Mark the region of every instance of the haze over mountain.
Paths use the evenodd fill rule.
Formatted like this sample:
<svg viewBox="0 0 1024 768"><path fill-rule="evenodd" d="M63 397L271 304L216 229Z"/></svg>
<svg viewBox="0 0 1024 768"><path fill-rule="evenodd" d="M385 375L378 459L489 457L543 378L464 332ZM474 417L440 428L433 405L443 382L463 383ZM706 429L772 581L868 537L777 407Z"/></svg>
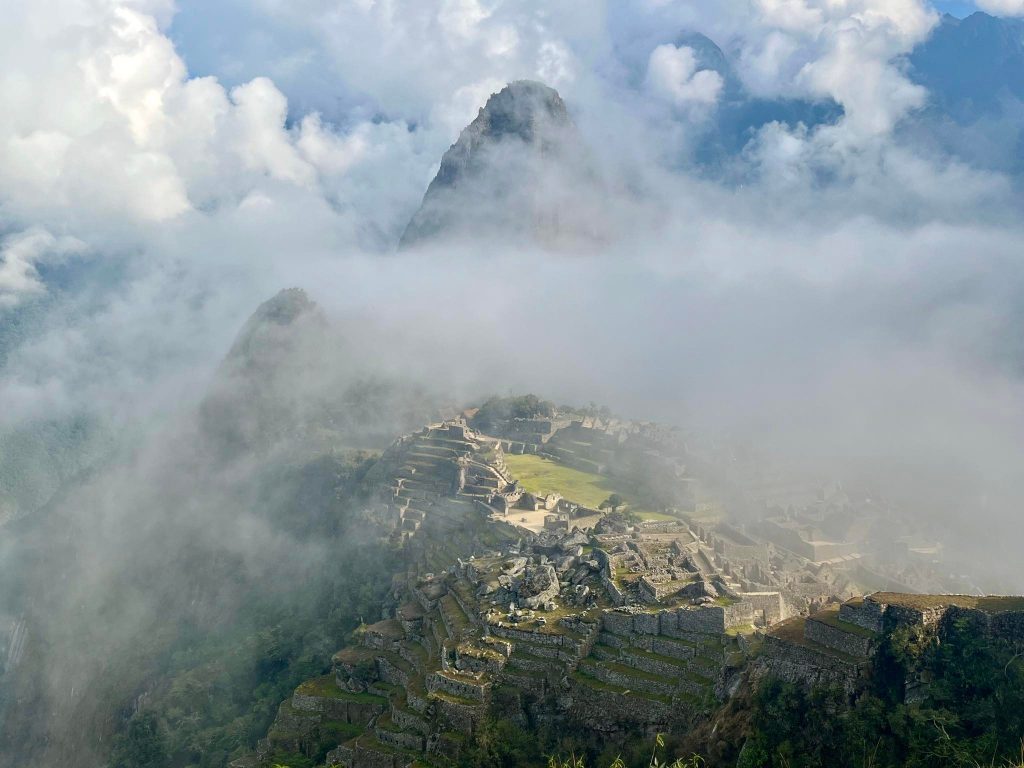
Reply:
<svg viewBox="0 0 1024 768"><path fill-rule="evenodd" d="M945 14L928 40L913 50L907 57L908 72L913 81L928 89L928 105L906 130L913 138L931 141L938 151L953 152L967 161L987 168L1019 174L1022 170L1022 133L1024 126L1024 19L999 18L978 11L961 20Z"/></svg>
<svg viewBox="0 0 1024 768"><path fill-rule="evenodd" d="M347 632L379 615L403 560L366 491L371 462L398 437L493 396L534 392L589 415L617 412L698 435L730 479L760 458L799 477L839 478L901 506L909 520L947 542L948 577L990 591L1024 591L1017 555L1022 531L1024 402L1022 167L1024 21L1006 15L941 16L926 0L829 0L576 4L426 0L365 3L126 0L10 0L0 30L0 451L0 764L135 768L121 747L137 714L153 710L180 766L219 768L260 740L298 681L323 673ZM764 510L738 490L727 500L750 519Z"/></svg>
<svg viewBox="0 0 1024 768"><path fill-rule="evenodd" d="M492 96L441 159L439 169L402 236L399 248L408 248L437 238L466 240L482 236L520 239L550 248L568 244L592 243L599 239L600 180L565 103L554 89L534 81L514 81Z"/></svg>

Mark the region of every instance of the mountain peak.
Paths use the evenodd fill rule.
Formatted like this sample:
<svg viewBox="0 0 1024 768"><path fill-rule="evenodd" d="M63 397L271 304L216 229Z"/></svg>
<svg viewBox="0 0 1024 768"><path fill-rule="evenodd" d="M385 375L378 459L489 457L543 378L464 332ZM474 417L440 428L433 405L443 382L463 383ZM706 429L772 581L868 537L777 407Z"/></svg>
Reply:
<svg viewBox="0 0 1024 768"><path fill-rule="evenodd" d="M507 85L500 91L491 95L472 123L463 130L458 140L443 156L440 168L424 199L425 204L434 186L454 186L462 179L486 151L486 146L511 139L520 139L525 145L533 146L540 142L549 142L560 132L575 129L563 100L556 90L542 83L528 80L518 80Z"/></svg>
<svg viewBox="0 0 1024 768"><path fill-rule="evenodd" d="M276 295L262 303L253 314L252 319L264 322L270 322L280 325L288 325L301 315L312 310L317 306L315 302L311 300L305 290L299 287L293 287L280 290Z"/></svg>
<svg viewBox="0 0 1024 768"><path fill-rule="evenodd" d="M439 237L494 232L538 233L537 221L546 231L549 218L556 217L560 201L540 198L543 185L542 178L551 174L578 175L585 164L580 150L581 140L564 102L556 90L540 82L520 79L511 83L492 95L442 158L439 170L429 186L419 209L410 221L401 239L400 247L404 248Z"/></svg>
<svg viewBox="0 0 1024 768"><path fill-rule="evenodd" d="M300 333L294 327L309 322L315 325L322 323L321 310L302 288L294 287L282 290L259 306L246 322L228 353L225 362L236 364L251 365L255 360L264 358L273 359L281 346L294 343L294 337Z"/></svg>
<svg viewBox="0 0 1024 768"><path fill-rule="evenodd" d="M479 113L475 123L480 122L482 131L495 138L515 135L528 143L543 137L544 131L553 127L573 127L565 104L556 90L542 83L528 80L519 80L511 83L497 93L492 95Z"/></svg>

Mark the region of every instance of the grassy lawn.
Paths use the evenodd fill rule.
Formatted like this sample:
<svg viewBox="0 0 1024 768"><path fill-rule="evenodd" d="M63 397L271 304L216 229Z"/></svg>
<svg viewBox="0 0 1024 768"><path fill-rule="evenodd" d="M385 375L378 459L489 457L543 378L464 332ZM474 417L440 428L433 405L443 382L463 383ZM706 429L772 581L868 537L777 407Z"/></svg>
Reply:
<svg viewBox="0 0 1024 768"><path fill-rule="evenodd" d="M559 493L565 498L588 507L596 509L598 505L612 494L617 492L629 501L628 497L616 488L608 478L567 467L545 458L525 455L509 455L505 457L506 464L513 475L527 492L536 494Z"/></svg>
<svg viewBox="0 0 1024 768"><path fill-rule="evenodd" d="M845 632L866 638L872 638L876 637L876 633L870 630L848 622L839 619L838 605L836 607L818 612L813 618L834 628L839 629Z"/></svg>
<svg viewBox="0 0 1024 768"><path fill-rule="evenodd" d="M636 510L637 514L641 516L644 520L661 522L668 521L677 521L681 518L667 513L642 510Z"/></svg>
<svg viewBox="0 0 1024 768"><path fill-rule="evenodd" d="M508 454L504 457L508 469L526 491L538 495L557 493L568 500L596 510L612 493L617 493L631 506L635 501L635 494L631 494L629 489L607 477L571 468L549 459L529 454L517 455ZM645 520L673 520L678 519L661 513L630 506L631 510Z"/></svg>

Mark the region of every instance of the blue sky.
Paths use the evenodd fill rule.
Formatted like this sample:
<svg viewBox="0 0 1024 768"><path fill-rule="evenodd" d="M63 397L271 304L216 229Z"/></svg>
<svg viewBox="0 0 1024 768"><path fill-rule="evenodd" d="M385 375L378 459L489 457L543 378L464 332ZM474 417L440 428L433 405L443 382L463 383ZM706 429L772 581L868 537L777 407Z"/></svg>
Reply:
<svg viewBox="0 0 1024 768"><path fill-rule="evenodd" d="M948 13L961 18L976 11L977 9L972 2L965 2L962 0L947 0L934 2L935 7L941 12Z"/></svg>

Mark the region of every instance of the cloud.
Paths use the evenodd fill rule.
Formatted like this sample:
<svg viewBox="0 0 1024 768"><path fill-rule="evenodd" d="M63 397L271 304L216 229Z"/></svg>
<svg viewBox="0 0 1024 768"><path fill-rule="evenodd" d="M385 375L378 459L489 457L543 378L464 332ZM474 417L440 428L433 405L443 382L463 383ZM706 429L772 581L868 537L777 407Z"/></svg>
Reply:
<svg viewBox="0 0 1024 768"><path fill-rule="evenodd" d="M328 343L315 344L288 402L372 375L430 387L459 404L497 392L535 391L563 402L602 402L627 416L683 425L706 447L751 442L768 456L826 476L884 478L910 516L1006 591L1024 588L1013 547L1022 538L1019 483L1024 425L1020 196L1008 177L902 141L897 129L926 99L896 61L929 33L937 16L914 0L760 0L567 4L522 0L128 2L124 0L8 0L0 43L0 435L86 413L110 427L123 453L62 511L82 523L81 559L90 578L76 583L66 603L80 613L80 597L145 547L118 546L181 514L214 547L264 566L292 543L251 520L249 469L209 479L210 495L196 501L190 420L238 330L259 303L286 286L305 286L335 324ZM557 84L586 142L612 240L571 257L490 239L399 255L392 249L447 149L493 91L521 76ZM774 122L743 136L744 150L722 158L717 176L691 164L704 130L690 117L722 106L725 83L680 35L702 31L720 45L746 88L760 98L835 99L844 117L818 128Z"/></svg>
<svg viewBox="0 0 1024 768"><path fill-rule="evenodd" d="M647 72L647 85L652 92L678 106L695 104L700 105L712 105L716 102L724 84L722 76L714 70L699 69L694 49L684 46L660 45L650 55Z"/></svg>
<svg viewBox="0 0 1024 768"><path fill-rule="evenodd" d="M1007 16L1024 16L1024 0L976 0L977 6L981 9L996 15Z"/></svg>
<svg viewBox="0 0 1024 768"><path fill-rule="evenodd" d="M0 182L0 195L8 216L26 223L104 230L171 221L195 210L236 203L267 184L280 183L306 188L346 173L359 155L352 155L352 141L319 122L314 114L294 128L287 124L287 99L268 78L257 77L228 91L212 77L193 78L153 13L164 10L164 4L90 2L67 4L66 13L44 13L29 2L16 4L14 21L2 31L5 69L12 74L0 84L0 99L5 105L5 117L0 119L0 159L7 170ZM378 122L352 129L364 137L388 127ZM339 165L338 156L348 153L349 161ZM54 50L52 57L39 55L40 50Z"/></svg>
<svg viewBox="0 0 1024 768"><path fill-rule="evenodd" d="M37 266L45 263L56 264L81 251L85 245L71 237L57 238L45 230L31 229L15 234L9 235L0 242L0 309L13 307L27 299L45 293L46 288L39 275Z"/></svg>
<svg viewBox="0 0 1024 768"><path fill-rule="evenodd" d="M1020 236L1017 195L1007 178L901 142L893 129L925 99L893 60L928 35L936 17L924 3L816 0L609 4L598 13L529 2L336 3L317 0L232 4L228 28L198 27L224 42L225 71L190 71L194 39L174 37L171 4L67 0L49 8L18 0L0 34L0 163L0 215L7 235L0 270L0 299L12 314L45 291L49 261L87 251L82 277L4 355L0 386L4 427L87 408L146 426L176 404L197 400L237 328L260 301L287 285L305 285L362 339L346 362L439 382L467 398L496 386L546 390L565 399L604 400L626 414L728 423L788 449L815 443L815 425L829 423L829 445L877 452L954 411L957 424L971 424L967 393L997 392L999 403L1015 403L1012 295L1022 270L1011 257ZM386 258L448 147L492 92L516 77L540 77L558 84L609 188L608 223L622 238L576 261L488 241L471 250ZM679 37L683 31L705 31L725 49L743 83L761 97L835 98L845 110L839 122L815 129L774 123L746 136L746 150L725 160L722 184L687 166L698 135L685 112L717 105L725 85ZM977 441L949 451L966 465L984 464L1007 444L994 411L978 417ZM292 47L265 61L249 59L237 29L268 30ZM915 377L931 382L915 410L902 410ZM872 391L870 429L857 421L863 391ZM999 286L983 277L997 266L1006 278ZM181 13L217 13L185 1Z"/></svg>

